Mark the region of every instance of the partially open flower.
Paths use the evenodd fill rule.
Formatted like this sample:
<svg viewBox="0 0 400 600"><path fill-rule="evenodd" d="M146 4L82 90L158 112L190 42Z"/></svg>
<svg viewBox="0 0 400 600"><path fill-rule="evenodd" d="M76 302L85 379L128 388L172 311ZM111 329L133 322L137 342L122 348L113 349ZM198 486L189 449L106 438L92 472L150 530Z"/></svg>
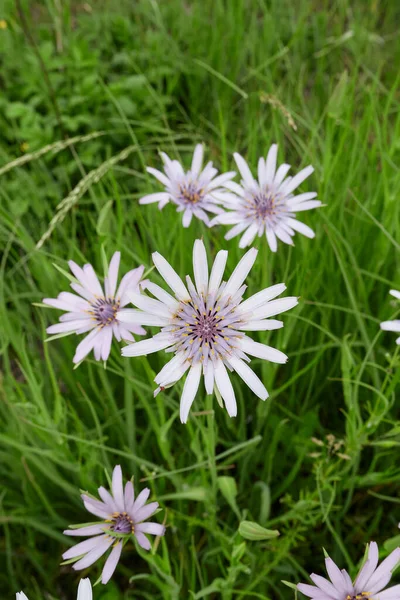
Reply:
<svg viewBox="0 0 400 600"><path fill-rule="evenodd" d="M386 321L381 323L380 326L382 330L396 332L396 333L400 333L400 320L393 320L391 321ZM400 291L394 290L390 290L390 294L394 297L398 299L400 299ZM399 336L396 340L396 344L400 346L400 338Z"/></svg>
<svg viewBox="0 0 400 600"><path fill-rule="evenodd" d="M89 579L86 578L81 580L79 584L78 589L77 600L92 600L93 595L92 594L92 587ZM16 600L28 600L27 596L22 592L16 593Z"/></svg>
<svg viewBox="0 0 400 600"><path fill-rule="evenodd" d="M98 490L101 500L96 499L86 493L81 496L87 510L102 519L99 523L66 530L63 534L71 536L89 536L88 539L75 545L63 554L63 560L77 559L72 568L76 570L85 569L94 563L110 549L112 549L105 563L102 573L102 583L106 584L114 572L120 558L123 546L130 538L134 537L142 548L149 550L151 546L145 534L160 536L165 534L165 526L154 522L144 522L158 510L158 502L146 503L151 491L147 487L135 498L133 484L129 480L123 488L122 471L120 466L116 466L113 471L112 484L112 495L102 486Z"/></svg>
<svg viewBox="0 0 400 600"><path fill-rule="evenodd" d="M376 542L371 542L368 546L368 557L353 583L346 570L340 570L333 560L329 557L325 559L326 569L330 579L325 578L314 573L309 576L315 585L298 584L297 589L313 600L398 600L400 596L400 584L384 590L391 578L393 571L400 562L400 548L396 548L378 567L379 554Z"/></svg>
<svg viewBox="0 0 400 600"><path fill-rule="evenodd" d="M134 342L133 334L142 335L146 333L140 324L122 324L116 320L116 314L118 310L129 302L127 293L132 291L139 292L139 283L144 271L143 265L125 274L117 289L117 285L120 257L120 252L115 252L110 262L104 282L104 291L91 264L85 264L82 269L74 261L69 261L69 266L76 280L71 283L71 287L78 295L68 292L61 292L57 298L44 298L43 303L47 305L67 312L60 317L60 323L48 327L46 331L50 334L67 334L72 333L81 334L90 332L77 346L73 362L79 364L93 349L96 360L107 360L110 353L113 336L119 341L124 340Z"/></svg>

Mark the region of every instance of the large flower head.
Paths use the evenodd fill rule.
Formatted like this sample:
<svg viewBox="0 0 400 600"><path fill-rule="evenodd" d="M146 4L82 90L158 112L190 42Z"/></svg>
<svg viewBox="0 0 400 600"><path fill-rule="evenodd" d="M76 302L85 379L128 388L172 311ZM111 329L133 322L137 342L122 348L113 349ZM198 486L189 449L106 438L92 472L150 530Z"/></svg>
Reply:
<svg viewBox="0 0 400 600"><path fill-rule="evenodd" d="M92 587L89 579L86 578L81 580L78 587L77 600L92 600L93 595L92 594ZM16 593L16 600L28 600L27 596L22 592Z"/></svg>
<svg viewBox="0 0 400 600"><path fill-rule="evenodd" d="M298 584L297 589L313 600L398 600L400 596L400 584L384 590L391 578L393 572L400 560L400 548L396 548L378 567L379 554L376 542L372 542L367 546L368 552L367 559L353 583L346 570L340 570L331 558L326 558L325 562L329 580L313 573L309 576L315 585Z"/></svg>
<svg viewBox="0 0 400 600"><path fill-rule="evenodd" d="M386 321L381 323L380 326L382 330L395 332L399 333L400 331L400 320L393 320L391 321ZM395 297L395 298L400 299L400 291L394 290L390 290L390 294ZM400 338L399 336L396 340L396 344L400 346Z"/></svg>
<svg viewBox="0 0 400 600"><path fill-rule="evenodd" d="M124 544L133 536L141 547L148 551L151 547L150 543L145 534L160 536L165 533L165 527L157 523L145 521L157 511L159 505L156 501L146 504L150 492L148 488L143 489L135 500L134 488L132 481L128 481L123 488L122 472L120 466L116 466L113 471L112 482L112 494L103 487L99 487L98 492L101 500L96 499L85 492L81 497L87 510L103 520L97 524L74 528L64 531L64 535L89 537L88 539L75 545L63 554L63 560L77 559L72 568L76 570L81 570L90 566L112 548L102 571L102 583L106 584L113 574L118 563Z"/></svg>
<svg viewBox="0 0 400 600"><path fill-rule="evenodd" d="M276 253L278 239L287 244L293 245L292 237L297 231L312 239L315 233L306 225L296 219L296 213L321 206L321 202L315 199L317 194L313 192L303 193L296 196L292 193L313 171L313 167L309 166L305 168L293 177L286 177L291 166L287 164L283 164L276 170L277 152L278 146L273 143L265 160L261 157L258 163L258 182L253 176L247 163L239 154L235 153L234 157L242 178L241 185L234 182L226 182L225 186L230 192L218 192L217 198L229 212L222 213L212 220L211 225L219 224L234 225L224 238L229 239L243 233L238 247L244 248L250 245L256 237L265 234L271 250Z"/></svg>
<svg viewBox="0 0 400 600"><path fill-rule="evenodd" d="M141 341L122 349L123 356L139 356L162 350L174 353L174 357L169 361L155 378L158 388L155 393L174 384L188 371L182 394L180 409L181 422L186 422L203 373L207 393L212 395L213 389L223 400L230 416L236 416L237 410L235 395L227 370L236 372L257 396L264 400L269 396L264 385L248 365L251 356L279 363L285 363L288 357L278 350L254 341L246 335L246 331L263 331L281 328L284 323L268 318L294 307L298 301L294 296L273 300L287 288L284 284L278 284L261 291L243 302L242 298L247 286L243 284L256 259L257 250L250 249L236 267L227 282L222 281L228 253L222 249L217 255L210 274L204 244L200 239L195 241L193 252L194 284L188 275L185 284L164 257L157 252L153 254L153 261L160 274L172 290L173 296L157 285L149 282L146 287L156 299L134 293L130 293L130 300L139 310L125 309L118 312L117 318L123 323L140 323L162 327L161 331L151 339Z"/></svg>
<svg viewBox="0 0 400 600"><path fill-rule="evenodd" d="M79 364L93 349L95 360L105 360L109 357L113 335L118 341L122 339L133 342L134 338L132 334L142 335L146 333L140 324L122 324L116 320L116 311L128 303L128 293L132 291L139 292L139 283L144 271L143 265L125 274L117 289L117 285L120 257L120 252L115 252L108 267L104 282L104 290L91 264L85 264L82 268L72 261L68 263L75 278L70 285L76 294L69 292L61 292L57 298L45 298L42 303L67 312L59 318L60 323L48 327L46 331L50 334L67 334L72 333L81 334L90 332L77 346L73 362Z"/></svg>
<svg viewBox="0 0 400 600"><path fill-rule="evenodd" d="M195 148L190 170L185 172L179 161L170 159L164 152L160 152L164 165L164 173L151 167L147 167L147 171L165 186L165 191L147 195L141 198L139 202L143 204L158 202L160 210L170 201L177 205L177 212L183 212L182 222L184 227L190 226L193 215L208 224L210 223L208 213L218 214L223 212L216 199L216 194L222 190L228 181L235 177L235 172L230 172L216 176L218 172L210 161L202 170L204 149L202 144L198 144Z"/></svg>

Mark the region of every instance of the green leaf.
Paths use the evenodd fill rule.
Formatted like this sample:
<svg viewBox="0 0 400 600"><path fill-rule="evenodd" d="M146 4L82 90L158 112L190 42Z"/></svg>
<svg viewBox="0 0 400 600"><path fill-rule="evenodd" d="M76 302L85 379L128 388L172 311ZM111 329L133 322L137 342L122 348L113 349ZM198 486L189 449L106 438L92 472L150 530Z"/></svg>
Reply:
<svg viewBox="0 0 400 600"><path fill-rule="evenodd" d="M261 526L257 523L250 521L242 521L239 526L238 530L240 535L246 539L253 541L259 541L276 538L281 534L278 530L270 530L265 528Z"/></svg>
<svg viewBox="0 0 400 600"><path fill-rule="evenodd" d="M232 509L238 516L240 519L240 512L236 503L235 499L237 495L237 486L236 481L233 477L227 476L221 476L217 478L219 488L222 494Z"/></svg>

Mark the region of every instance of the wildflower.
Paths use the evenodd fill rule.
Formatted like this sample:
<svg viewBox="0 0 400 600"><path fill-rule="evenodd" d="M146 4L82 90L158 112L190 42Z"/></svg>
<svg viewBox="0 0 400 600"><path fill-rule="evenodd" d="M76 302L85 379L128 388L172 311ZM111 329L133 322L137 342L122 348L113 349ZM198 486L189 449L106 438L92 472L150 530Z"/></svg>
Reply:
<svg viewBox="0 0 400 600"><path fill-rule="evenodd" d="M386 321L381 323L380 326L381 330L396 332L400 332L400 320L395 320L391 321ZM400 291L394 290L390 290L390 294L395 297L395 298L400 299ZM396 340L396 344L400 346L400 338L399 336Z"/></svg>
<svg viewBox="0 0 400 600"><path fill-rule="evenodd" d="M92 600L92 587L89 579L85 578L80 581L78 588L77 600ZM28 600L27 596L22 592L16 593L16 600Z"/></svg>
<svg viewBox="0 0 400 600"><path fill-rule="evenodd" d="M309 576L316 585L298 584L297 588L305 595L314 600L397 600L400 596L400 584L382 591L391 579L393 571L400 561L400 548L396 548L378 567L378 546L374 541L367 545L368 556L353 584L346 570L340 570L331 558L326 558L325 563L330 580L313 573Z"/></svg>
<svg viewBox="0 0 400 600"><path fill-rule="evenodd" d="M185 228L190 225L193 215L209 225L209 219L207 212L218 214L223 212L214 196L225 187L227 182L235 176L235 172L230 172L216 176L218 172L210 161L202 170L204 149L202 144L198 144L195 148L190 171L185 172L179 161L170 159L164 152L160 152L164 165L164 173L151 167L147 167L147 171L165 186L165 191L144 196L139 200L140 204L146 204L158 202L160 211L170 200L177 205L177 212L183 212L182 224Z"/></svg>
<svg viewBox="0 0 400 600"><path fill-rule="evenodd" d="M273 143L265 160L261 157L258 163L258 181L254 179L247 163L239 154L235 153L234 157L242 178L241 185L230 181L224 185L230 191L216 194L217 199L222 202L223 207L230 210L215 217L211 222L211 226L218 224L235 225L225 236L226 240L243 233L238 247L244 248L250 245L257 235L261 236L264 232L271 251L276 252L278 239L287 244L293 245L292 238L297 231L310 238L315 237L315 233L306 225L296 219L296 213L321 206L321 202L313 199L318 195L314 192L303 193L296 196L292 193L314 170L312 166L308 166L293 177L285 178L291 166L284 163L276 170L277 150L278 146Z"/></svg>
<svg viewBox="0 0 400 600"><path fill-rule="evenodd" d="M88 539L75 545L63 554L63 560L78 559L73 565L73 569L80 570L87 568L112 548L103 568L101 581L104 585L109 581L114 572L120 558L123 546L133 535L142 548L148 550L152 547L145 534L160 536L165 534L165 527L157 523L149 522L143 522L157 511L159 505L156 501L145 505L151 491L147 488L143 489L135 500L134 489L132 481L128 481L123 489L122 471L120 466L116 466L113 471L112 482L112 495L104 487L100 487L98 491L101 501L85 493L81 495L86 510L104 520L97 524L93 524L64 531L64 535L75 536L88 536Z"/></svg>
<svg viewBox="0 0 400 600"><path fill-rule="evenodd" d="M76 279L71 283L71 287L78 295L62 291L56 299L46 298L42 302L52 307L66 311L60 318L60 323L48 327L46 331L50 334L66 334L73 333L80 334L91 331L77 347L73 362L79 364L93 349L96 360L107 360L110 353L113 336L119 341L122 339L133 342L134 338L132 334L142 335L146 333L140 324L121 324L116 319L117 310L128 303L128 291L139 292L139 283L144 271L143 265L125 274L117 289L117 283L120 259L120 252L115 252L110 262L104 282L104 291L92 266L88 263L81 268L73 260L68 263L71 270Z"/></svg>
<svg viewBox="0 0 400 600"><path fill-rule="evenodd" d="M121 349L124 356L139 356L165 349L176 354L156 376L155 381L159 386L154 394L174 384L189 370L184 386L180 407L181 422L186 422L203 373L207 395L212 393L214 388L222 398L230 416L236 416L237 410L235 395L227 370L236 371L255 394L264 401L269 395L264 385L247 364L250 360L248 355L278 363L285 363L288 357L278 350L254 341L246 335L245 331L266 331L283 327L283 322L267 318L293 308L298 302L297 298L291 297L273 300L287 288L284 284L278 284L261 291L243 302L242 297L246 288L243 283L253 265L258 251L252 248L243 257L226 283L222 280L228 253L222 249L217 255L209 277L206 251L202 240L196 240L193 251L194 285L190 277L186 277L187 287L164 257L157 252L153 253L153 261L160 274L173 291L175 298L156 284L148 283L147 288L157 300L135 293L129 294L131 302L140 310L125 309L118 312L117 318L123 323L140 323L162 327L161 332L152 337Z"/></svg>

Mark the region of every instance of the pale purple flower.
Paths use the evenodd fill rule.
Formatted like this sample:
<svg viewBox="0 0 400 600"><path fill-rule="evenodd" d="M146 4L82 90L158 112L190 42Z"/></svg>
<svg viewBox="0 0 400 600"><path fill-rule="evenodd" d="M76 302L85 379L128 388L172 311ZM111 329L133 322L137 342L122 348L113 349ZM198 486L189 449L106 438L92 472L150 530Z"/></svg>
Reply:
<svg viewBox="0 0 400 600"><path fill-rule="evenodd" d="M139 200L140 204L146 204L158 202L160 211L171 200L177 207L177 212L183 212L182 224L185 228L190 225L193 215L208 224L210 223L208 213L219 214L223 212L216 198L216 194L225 188L227 182L235 176L236 172L229 172L216 176L218 172L210 161L203 169L203 159L204 149L202 144L198 144L195 148L190 171L185 172L179 161L170 159L164 152L160 152L164 165L164 173L151 167L147 167L147 171L165 186L165 191L144 196Z"/></svg>
<svg viewBox="0 0 400 600"><path fill-rule="evenodd" d="M381 329L386 331L390 331L399 333L400 331L400 320L394 320L390 321L386 321L381 323L380 326ZM390 290L390 294L395 297L395 298L400 299L400 291L394 290ZM399 336L396 340L396 344L400 346L400 338Z"/></svg>
<svg viewBox="0 0 400 600"><path fill-rule="evenodd" d="M156 299L133 293L129 294L131 302L140 310L125 309L118 312L117 319L124 323L140 323L163 328L154 337L122 348L123 356L141 356L164 349L175 354L155 378L158 388L155 393L174 384L188 371L180 403L180 417L182 422L186 422L203 373L207 395L216 392L217 398L222 398L230 416L237 416L236 399L228 371L235 371L258 397L264 400L269 396L265 386L248 365L250 361L248 355L277 363L285 363L288 357L278 350L252 340L245 332L274 330L283 326L283 322L267 318L290 309L299 302L294 296L273 300L286 289L285 284L278 284L263 290L242 302L242 297L246 289L243 283L252 267L257 255L257 250L252 249L242 258L227 282L222 281L228 253L222 249L217 255L210 274L208 268L205 246L201 240L196 240L193 251L194 285L190 277L186 277L187 287L168 262L157 252L153 254L153 261L160 274L174 293L174 297L155 284L148 282L147 289Z"/></svg>
<svg viewBox="0 0 400 600"><path fill-rule="evenodd" d="M87 510L103 520L98 523L64 531L64 535L75 536L88 536L88 539L75 545L63 554L63 560L77 559L72 568L80 571L90 566L111 549L102 572L102 583L106 584L113 574L120 558L123 546L132 537L136 538L139 545L146 550L150 550L151 546L146 534L159 536L164 535L166 529L163 525L153 522L144 522L158 510L159 502L146 503L150 493L150 488L143 489L135 500L134 488L132 481L128 481L123 488L122 472L120 466L116 466L113 471L112 482L112 495L102 486L98 490L101 501L85 493L81 496Z"/></svg>
<svg viewBox="0 0 400 600"><path fill-rule="evenodd" d="M235 226L224 236L227 240L243 233L238 247L243 248L251 245L257 235L261 236L265 233L271 251L276 252L278 239L287 244L293 245L292 237L297 231L310 238L315 237L315 233L306 225L296 219L296 213L321 206L321 202L314 198L318 195L314 192L303 193L296 196L292 193L314 170L312 166L306 167L293 177L286 177L291 166L287 164L283 164L276 170L277 152L278 145L273 143L265 160L261 157L258 163L258 181L254 178L248 165L241 155L235 153L234 157L242 178L241 185L231 181L226 182L225 186L230 192L223 191L216 194L217 200L221 201L224 208L229 210L212 219L211 225L222 224Z"/></svg>
<svg viewBox="0 0 400 600"><path fill-rule="evenodd" d="M313 600L400 600L400 585L396 585L383 591L391 579L393 571L400 561L400 548L396 548L378 567L379 554L376 542L372 542L367 546L368 552L367 559L353 583L346 570L340 570L333 560L329 557L325 559L326 569L329 576L329 580L313 573L309 576L315 585L298 584L297 589Z"/></svg>
<svg viewBox="0 0 400 600"><path fill-rule="evenodd" d="M104 291L93 268L90 264L85 264L82 268L72 261L68 263L71 270L76 279L69 285L78 295L68 292L61 292L57 298L45 298L42 303L67 312L59 318L60 323L48 327L46 331L50 334L67 334L72 333L81 334L90 332L77 346L73 362L79 364L93 349L95 359L105 361L109 357L113 336L119 341L123 340L135 342L132 332L137 335L143 335L147 332L138 324L123 324L117 321L115 317L118 309L124 306L129 302L127 294L132 291L139 292L139 283L144 271L143 265L124 274L117 290L117 285L120 257L120 252L115 252L109 264L107 274L104 280Z"/></svg>
<svg viewBox="0 0 400 600"><path fill-rule="evenodd" d="M86 578L81 580L78 587L77 600L92 600L93 597L92 592L92 587L89 579ZM16 600L28 600L27 596L22 592L16 593Z"/></svg>

